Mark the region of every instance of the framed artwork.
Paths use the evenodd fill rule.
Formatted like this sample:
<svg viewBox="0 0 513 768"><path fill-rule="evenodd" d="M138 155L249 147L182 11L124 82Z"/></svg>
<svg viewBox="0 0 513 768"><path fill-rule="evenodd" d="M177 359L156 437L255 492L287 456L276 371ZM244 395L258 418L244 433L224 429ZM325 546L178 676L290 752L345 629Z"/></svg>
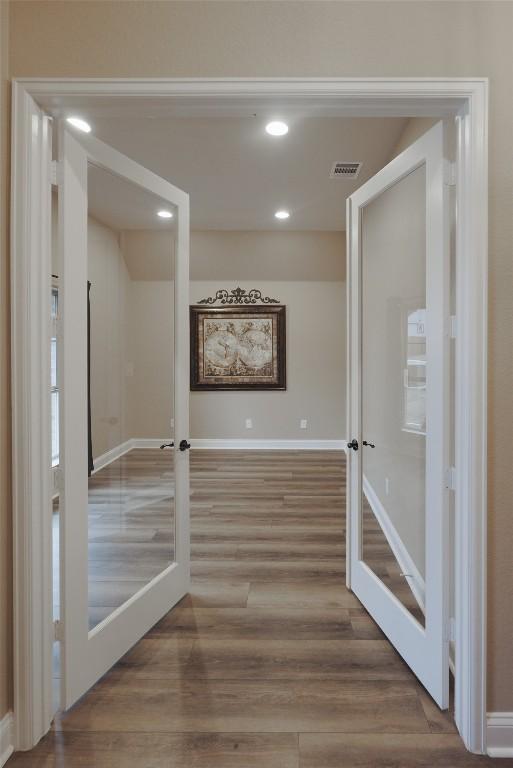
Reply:
<svg viewBox="0 0 513 768"><path fill-rule="evenodd" d="M285 306L281 304L248 306L226 302L224 306L203 306L210 301L206 299L200 304L190 307L191 359L191 391L222 390L286 390L286 339Z"/></svg>

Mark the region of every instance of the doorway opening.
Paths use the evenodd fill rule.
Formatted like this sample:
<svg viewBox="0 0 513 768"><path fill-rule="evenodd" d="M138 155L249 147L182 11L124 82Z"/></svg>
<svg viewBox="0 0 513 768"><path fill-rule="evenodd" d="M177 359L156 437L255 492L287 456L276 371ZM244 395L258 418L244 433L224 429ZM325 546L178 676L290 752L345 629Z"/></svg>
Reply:
<svg viewBox="0 0 513 768"><path fill-rule="evenodd" d="M334 231L322 229L322 225L317 229L313 221L307 227L306 224L300 223L301 229L295 229L294 212L300 212L295 222L299 222L300 215L307 218L313 206L311 200L304 200L304 204L290 205L292 215L287 219L277 220L280 223L286 222L285 225L289 229L279 231L281 243L280 247L269 243L274 237L275 229L264 230L268 245L257 243L257 235L260 236L260 227L249 223L250 219L244 218L244 211L234 211L237 200L228 203L229 195L224 195L219 188L221 185L219 175L206 173L205 168L209 168L209 160L199 162L201 158L198 158L198 177L208 190L208 181L213 179L213 183L216 185L216 196L210 196L217 202L220 200L228 217L233 213L239 221L248 222L242 230L244 234L242 237L239 230L234 237L232 228L228 227L230 234L227 236L221 225L215 231L216 235L214 237L210 233L212 229L208 225L198 229L197 253L202 254L198 262L198 283L196 299L196 287L194 286L194 271L190 273L192 277L191 304L216 295L213 293L215 283L216 292L220 287L229 289L242 288L245 292L258 287L263 296L276 298L272 290L273 284L280 283L281 293L289 293L290 298L276 297L289 308L287 325L287 344L289 348L288 369L290 386L290 367L295 365L299 358L299 351L310 355L310 365L306 364L304 370L306 373L297 380L306 383L307 373L320 369L319 366L324 370L326 360L319 361L315 356L322 352L319 346L308 342L307 335L312 330L313 320L323 322L324 338L330 329L343 332L325 344L328 349L334 347L340 348L343 345L344 328L337 325L337 314L343 308L343 302L336 300L344 297L345 290L339 287L337 294L331 283L343 282L343 280L332 279L334 274L341 276L340 269L344 262L343 248L339 250L336 246L341 243L343 247L344 235L340 235L343 229L334 230L338 235L331 236ZM250 394L213 392L211 393L193 393L191 410L191 436L193 447L197 451L198 460L213 462L214 450L201 455L199 451L216 447L227 454L221 458L225 466L231 463L235 454L228 454L228 451L235 449L234 441L243 440L246 444L242 447L249 452L241 455L241 460L245 461L244 456L247 455L249 464L253 469L258 466L259 458L272 463L278 471L280 455L277 451L267 457L259 457L253 451L257 448L271 450L281 448L290 450L312 448L317 452L311 455L305 451L302 456L311 460L314 464L321 460L323 455L319 449L329 448L340 450L344 442L349 437L344 426L344 406L337 415L336 409L342 400L340 397L334 399L331 403L327 397L319 397L319 377L317 379L315 390L316 401L314 409L308 395L300 395L293 411L294 416L290 416L284 398L285 392L265 393L266 398L252 391ZM156 317L152 317L151 313L166 303L165 297L163 302L158 300L156 294L149 295L149 283L170 283L168 272L162 277L161 265L158 259L153 257L154 244L150 243L150 235L141 235L141 230L151 231L152 227L133 228L134 215L128 212L131 209L123 197L123 194L118 191L112 195L106 195L102 208L114 207L120 203L124 215L128 217L129 222L117 231L118 264L127 272L131 283L147 283L141 287L130 285L130 309L137 307L137 300L134 293L139 291L143 294L146 291L146 305L143 300L141 303L141 316L135 320L135 325L128 334L128 342L135 343L145 321L153 320L152 331L156 327L169 335L169 328L166 329L165 324ZM423 329L422 314L425 308L421 303L417 306L418 302L398 318L402 329L402 346L405 339L405 360L401 358L401 371L403 372L401 381L401 413L402 413L401 431L416 438L422 437L422 397L420 396L423 389L422 374L422 334L419 328ZM119 427L111 421L106 422L109 429L109 441L106 443L106 451L94 456L94 446L99 444L99 436L102 428L94 425L93 387L91 386L90 403L91 403L91 436L93 446L93 461L99 469L93 477L99 477L104 468L106 470L106 486L112 491L112 473L119 479L124 474L120 466L128 465L133 460L138 468L148 460L148 457L158 450L159 458L170 454L156 445L171 442L171 438L175 436L171 433L173 414L168 414L169 433L137 435L134 432L135 427L131 427L129 432L121 430L120 435L127 436L125 441L118 442L116 445L110 446L110 441L119 439L114 434L114 427ZM158 141L156 140L156 133L164 125L164 120L153 118L153 120L148 120L143 129L142 124L144 121L136 117L131 128L127 124L126 115L123 120L125 124L125 133L115 125L116 119L105 118L105 130L99 130L97 134L103 140L134 159L146 165L151 165L154 171L161 173L153 159L150 164L142 156L128 149L131 140L136 140L137 130L148 140L142 143L140 152L158 152ZM127 342L120 342L120 333L117 332L109 339L100 333L96 335L106 347L102 354L105 361L112 365L113 362L120 362L123 372L120 378L109 374L104 378L110 388L115 384L116 380L124 385L127 379L135 378L136 371L142 371L144 375L148 370L155 371L158 360L162 360L162 356L144 358L148 355L150 344L156 341L152 332L141 341L142 357L134 361L130 357L135 357L135 351L127 352ZM406 114L400 117L379 118L388 125L385 130L383 123L380 131L380 142L370 142L374 151L378 146L381 151L386 143L382 139L388 129L395 130L393 140L385 147L384 153L387 155L383 162L377 161L373 169L372 163L366 157L343 157L338 154L345 148L342 145L330 164L330 171L335 162L364 162L360 170L359 182L365 182L366 178L369 178L392 157L402 135L411 136L414 129L415 116L410 123ZM120 545L124 552L121 559L124 559L126 551L131 548L128 546L132 542L124 541L103 540L105 530L100 531L100 540L96 539L92 542L93 560L89 562L94 563L92 567L98 574L101 568L119 568L119 560L112 556L112 546ZM390 545L391 538L387 536L381 525L380 530L372 530L371 535L378 551L381 549L381 565L385 562L385 565L391 585L397 575L394 572L394 568L384 561L393 556L397 560L397 552ZM354 130L358 136L367 138L364 123L372 123L372 119L316 117L303 118L303 123L308 121L330 121L350 122L352 120L355 123ZM149 394L148 402L158 410L157 393L151 390L151 384L146 375L143 376L143 382L138 394L136 392L135 401L140 403ZM126 523L126 511L134 509L130 495L125 494L126 483L121 494L115 491L118 495L112 507L115 507L118 516L115 523L118 526L120 516L118 514L123 505L122 514ZM405 583L403 574L400 589L405 600L414 600L412 605L415 611L421 606L419 595L407 580ZM330 320L330 300L324 294L324 284L318 290L319 296L314 296L315 288L308 281L326 283L333 289L334 299L333 306L335 309ZM345 373L339 369L326 380L331 384L333 392L339 395L344 384ZM300 253L302 245L295 233L308 234L308 253L305 260L306 266L299 264L297 254ZM291 296L293 282L308 283L296 306L299 308L292 314L292 308L297 298ZM291 332L301 326L301 318L306 320L304 327L300 328L300 338L297 341L298 358L291 358L294 347L291 347ZM342 228L345 224L344 201L348 197L348 190L340 194L337 203ZM140 554L140 546L145 543L141 541L135 542L139 548L136 556L130 564L130 557L125 560L130 569L135 564L137 568L145 564ZM250 168L246 170L250 180L248 199L258 192L251 187L255 180L264 176L254 173L252 174ZM212 406L213 398L216 404L230 396L237 404L235 408ZM205 119L197 116L190 118L182 116L165 118L170 124L173 121L185 123L187 119L205 122ZM269 418L269 403L271 396L276 398L276 402L280 403L275 417ZM112 399L107 398L107 407L102 409L108 411L99 417L112 420L116 415L112 413ZM152 527L151 547L159 541L159 528ZM223 123L227 119L209 118L214 123L216 131L223 130ZM138 486L137 473L132 474L134 467L128 469L130 475L129 485ZM176 167L174 169L175 175L172 180L190 191L194 200L194 194L190 186L183 182L179 182L176 175ZM119 290L109 292L106 305L113 304L115 296L119 296ZM267 267L273 279L265 280L265 277L252 277L259 274L266 274L259 269ZM119 318L123 316L122 311L117 312L114 322L110 321L110 329L113 330L118 320L118 331L119 331ZM129 539L134 535L140 537L140 532L134 534L124 526L122 536ZM200 505L203 503L205 508L208 506L208 494L204 490L203 497L197 499ZM251 142L244 149L245 155L251 166ZM287 276L281 279L274 279L276 267L283 269L282 274ZM282 428L285 422L293 423L293 435ZM249 446L246 430L253 429L255 437ZM305 430L309 432L309 439L320 444L315 446L306 444L309 442L303 437ZM292 234L291 242L296 238L294 246L284 245L287 238L282 235ZM109 227L105 219L102 221L100 216L105 216L104 211L95 217L103 227ZM299 265L300 279L296 281L289 279ZM169 339L166 337L154 345L161 348L161 344L169 348ZM210 426L202 433L200 425L211 419L212 428ZM219 440L226 441L224 445L219 443L215 446L201 441ZM269 437L269 427L279 430L276 437ZM264 191L264 199L266 194L269 200L276 186ZM291 171L285 175L294 187L294 175ZM131 441L124 454L119 451L124 442ZM194 254L194 222L192 228L191 253ZM64 116L62 104L54 115L54 117ZM258 444L259 440L269 443L269 441L278 441L281 445ZM262 207L253 202L253 213L259 213ZM320 271L325 278L317 281L308 275L317 276ZM101 123L101 116L99 111L94 118L97 126ZM237 269L241 269L239 278L233 271L233 264L237 263ZM150 473L155 472L155 467L157 466L153 458L150 460L151 468ZM332 184L346 184L346 181L340 182L339 179L328 179ZM271 259L259 258L257 262L258 254L271 254ZM191 126L185 126L189 135L185 138L191 141ZM171 132L178 144L178 128ZM240 190L245 188L242 186L239 178L234 186ZM319 405L326 406L326 415L317 413L321 411ZM259 433L260 423L267 423L263 433ZM388 489L395 483L389 476L384 481L388 480ZM397 569L402 574L405 566L399 562ZM216 155L220 160L222 153L219 147L216 147ZM275 154L274 162L279 172L278 154ZM334 249L334 243L322 243L319 240L332 240L337 242ZM370 520L370 527L375 528L376 516ZM344 358L331 355L331 359L340 362ZM245 403L243 398L253 395L250 407L247 399ZM102 466L104 453L112 452L105 460L106 463ZM164 495L167 500L173 495L167 489ZM119 534L119 530L107 532L107 536ZM250 267L247 273L249 277L245 278L244 275L244 266ZM93 327L93 305L91 304L91 328ZM224 478L224 484L230 479L230 470ZM305 410L307 407L314 411L313 417ZM159 410L157 419L160 424L163 419ZM133 417L133 409L130 408L125 412ZM258 415L258 408L265 417L260 420ZM304 569L306 563L299 561L299 567ZM159 477L169 472L168 469L163 469ZM115 609L120 606L103 606L103 608ZM100 190L105 190L107 185L99 184ZM261 561L258 566L263 570L266 566ZM104 579L100 577L98 580L104 588ZM319 159L318 152L313 156L317 163ZM293 441L300 441L303 444L294 446ZM160 543L166 546L167 544L163 536ZM282 456L286 463L292 457ZM230 120L236 122L242 119L231 117ZM244 196L239 194L239 202L244 201ZM120 136L120 139L112 140L112 135ZM215 270L215 278L207 277ZM119 287L119 271L116 276L117 285ZM120 348L128 353L120 356ZM106 512L104 508L100 510L100 517ZM101 545L107 544L103 555ZM158 228L157 232L160 236L164 230ZM262 397L262 405L258 405L258 398ZM100 495L105 492L105 485L102 486ZM221 145L223 140L228 137L222 136L219 140ZM91 363L93 359L93 347L91 346ZM278 203L281 211L285 203ZM293 387L285 394L294 393ZM210 148L208 142L200 145ZM217 431L220 424L224 432ZM365 494L369 502L370 491ZM309 309L312 320L308 322ZM188 158L185 152L179 156ZM196 412L194 402L199 403ZM194 490L194 474L191 482ZM241 167L240 156L238 161L238 167ZM294 455L294 460L299 461L299 457ZM320 566L314 567L317 574ZM223 282L220 284L219 276L222 276ZM120 505L120 496L123 495L122 504ZM326 231L330 233L330 237L325 236ZM147 258L141 259L141 252ZM336 575L343 577L343 571ZM294 188L301 189L300 183ZM194 217L194 207L190 208ZM192 270L196 269L192 260ZM258 279L258 285L254 284L254 280ZM152 205L152 211L155 212L155 205ZM163 377L155 376L156 381ZM263 471L269 473L269 467ZM273 238L269 238L269 233L272 233ZM242 262L242 269L237 262ZM102 412L97 407L98 415ZM134 495L140 499L138 492ZM279 260L275 254L278 253L280 256ZM203 537L210 535L204 532ZM298 126L302 119L298 118ZM94 181L90 188L94 189ZM324 248L328 255L324 256ZM316 333L315 338L319 337L319 333ZM420 123L417 123L418 128L421 128ZM342 252L342 258L337 257ZM252 271L258 265L258 270ZM91 345L94 336L91 335ZM267 566L271 572L272 566ZM327 142L323 142L323 146L327 145ZM364 176L368 169L368 176ZM325 270L325 263L329 267ZM204 542L208 549L208 542ZM122 580L130 581L126 577ZM288 117L285 111L282 114ZM314 429L321 425L317 431ZM225 267L226 262L231 262ZM285 441L290 441L286 446ZM255 122L254 116L251 122ZM429 127L425 123L423 127ZM310 177L314 174L310 171ZM308 294L305 302L305 294ZM144 444L138 441L146 441ZM334 441L328 445L328 441ZM244 544L236 546L244 547ZM97 565L101 559L101 565ZM229 418L233 419L231 424ZM266 503L268 507L269 498ZM371 133L370 127L367 130ZM222 234L218 234L218 229ZM99 285L102 281L97 281ZM193 494L193 504L194 504L194 494ZM75 112L77 107L74 105ZM109 134L110 129L113 133ZM98 309L99 301L96 306ZM314 306L317 301L317 307ZM98 350L98 341L96 351ZM315 254L315 258L311 254Z"/></svg>

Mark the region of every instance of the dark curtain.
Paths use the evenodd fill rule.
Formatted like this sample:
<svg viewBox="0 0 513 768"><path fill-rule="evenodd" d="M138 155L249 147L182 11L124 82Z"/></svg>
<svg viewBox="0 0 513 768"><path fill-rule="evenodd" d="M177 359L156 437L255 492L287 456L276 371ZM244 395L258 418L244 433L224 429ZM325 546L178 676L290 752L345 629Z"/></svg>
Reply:
<svg viewBox="0 0 513 768"><path fill-rule="evenodd" d="M90 477L94 469L92 443L91 420L91 373L90 369L91 351L90 312L90 294L91 284L88 280L87 287L87 390L88 412L88 474Z"/></svg>

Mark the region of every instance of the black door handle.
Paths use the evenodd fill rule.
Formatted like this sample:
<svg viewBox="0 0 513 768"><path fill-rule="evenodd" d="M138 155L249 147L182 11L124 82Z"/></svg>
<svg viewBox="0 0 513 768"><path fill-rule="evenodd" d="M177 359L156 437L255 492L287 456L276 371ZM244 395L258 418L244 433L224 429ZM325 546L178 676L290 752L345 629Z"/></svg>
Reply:
<svg viewBox="0 0 513 768"><path fill-rule="evenodd" d="M168 447L174 447L174 442L171 442L167 444L162 444L160 447L160 449L164 449Z"/></svg>
<svg viewBox="0 0 513 768"><path fill-rule="evenodd" d="M347 448L357 451L359 446L358 447L358 442L356 439L352 439L351 441L347 443Z"/></svg>
<svg viewBox="0 0 513 768"><path fill-rule="evenodd" d="M184 451L191 448L191 444L186 440L184 439L180 441L179 447L180 451Z"/></svg>
<svg viewBox="0 0 513 768"><path fill-rule="evenodd" d="M365 440L364 439L363 444L365 446L369 446L367 447L375 448L375 444L372 443Z"/></svg>

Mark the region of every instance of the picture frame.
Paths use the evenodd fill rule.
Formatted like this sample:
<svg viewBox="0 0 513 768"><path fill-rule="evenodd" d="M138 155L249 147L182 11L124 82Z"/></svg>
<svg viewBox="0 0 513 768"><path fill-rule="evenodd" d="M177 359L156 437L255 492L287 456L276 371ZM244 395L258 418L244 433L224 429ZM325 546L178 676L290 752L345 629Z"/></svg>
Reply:
<svg viewBox="0 0 513 768"><path fill-rule="evenodd" d="M190 306L190 391L261 391L286 390L286 305L274 304L270 306L259 305L245 306L226 306L210 307L202 305Z"/></svg>

